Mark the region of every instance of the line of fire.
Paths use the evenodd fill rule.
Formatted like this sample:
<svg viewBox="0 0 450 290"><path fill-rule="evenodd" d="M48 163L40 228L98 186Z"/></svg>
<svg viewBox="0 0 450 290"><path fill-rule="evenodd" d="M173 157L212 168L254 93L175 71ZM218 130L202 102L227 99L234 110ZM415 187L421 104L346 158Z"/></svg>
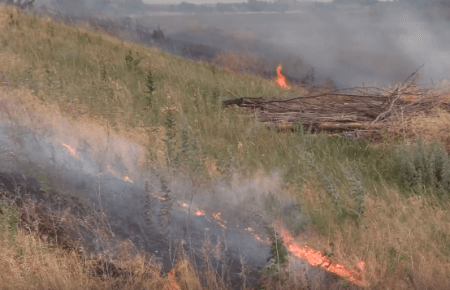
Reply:
<svg viewBox="0 0 450 290"><path fill-rule="evenodd" d="M359 261L356 266L356 271L347 269L344 265L340 264L332 263L330 259L319 251L313 249L305 245L300 245L288 231L280 226L274 228L283 239L290 253L300 259L310 264L310 265L319 267L325 270L360 286L367 286L367 283L364 278L364 274L365 262ZM221 227L226 230L227 228L227 221L221 217L221 212L214 212L208 217L205 210L200 209L196 209L192 212L197 216L202 216L213 219ZM281 73L281 64L277 69L278 77L276 83L283 87L288 88L284 77ZM244 230L251 233L255 239L263 243L270 243L270 240L264 240L249 227ZM64 143L60 144L65 147L68 153L78 159L82 158L77 155L77 154L75 149ZM108 166L107 170L112 174L118 178L131 183L134 182L127 176L121 177L110 169ZM166 287L169 289L181 289L179 284L173 279ZM181 201L178 204L185 209L190 207L188 203ZM165 201L164 197L154 194L153 197L160 200Z"/></svg>

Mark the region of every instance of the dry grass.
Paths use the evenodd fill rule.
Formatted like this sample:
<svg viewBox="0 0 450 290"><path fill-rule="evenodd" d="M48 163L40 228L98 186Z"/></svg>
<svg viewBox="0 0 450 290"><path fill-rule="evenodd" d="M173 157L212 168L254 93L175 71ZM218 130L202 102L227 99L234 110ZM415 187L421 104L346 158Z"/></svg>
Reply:
<svg viewBox="0 0 450 290"><path fill-rule="evenodd" d="M71 206L55 206L46 202L37 202L33 199L27 198L21 199L20 206L11 201L21 195L18 191L15 195L3 190L0 193L0 265L2 269L0 276L0 289L158 289L176 290L181 289L199 290L204 289L229 289L229 287L214 269L210 268L204 273L198 273L191 264L188 256L183 252L179 253L178 261L167 275L162 276L161 266L145 253L138 251L130 240L114 242L103 213L84 211L81 216L74 213ZM95 254L89 253L78 240L90 235L95 240L102 241L100 247L101 251ZM54 199L66 200L65 196L55 193ZM203 287L201 281L216 287Z"/></svg>
<svg viewBox="0 0 450 290"><path fill-rule="evenodd" d="M400 136L405 140L415 140L420 134L428 142L435 140L440 141L445 147L448 153L450 150L450 131L448 124L450 124L450 114L448 111L441 108L436 107L428 112L417 114L413 117L403 119L403 117L400 112L396 122L389 126L388 131L391 136ZM420 100L420 98L426 98L435 95L435 99L439 99L440 102L450 103L450 88L445 80L441 83L443 91L437 91L433 89L419 91L418 88L413 88L409 95L403 97L404 101L414 102Z"/></svg>
<svg viewBox="0 0 450 290"><path fill-rule="evenodd" d="M253 54L249 53L240 54L236 52L224 52L217 55L211 62L216 65L235 72L250 72L259 75L263 75L268 70L267 64L264 63L261 58Z"/></svg>
<svg viewBox="0 0 450 290"><path fill-rule="evenodd" d="M300 136L290 133L282 134L262 128L255 118L238 110L225 111L217 108L211 93L217 88L219 101L232 96L227 90L238 96L274 96L284 92L270 81L168 56L160 51L121 41L112 37L65 26L18 13L16 9L0 7L0 64L0 123L5 124L19 124L37 130L51 130L56 141L76 148L82 138L98 145L94 152L103 151L104 140L114 136L141 145L140 160L143 167L148 160L166 167L167 149L164 140L167 136L167 107L176 107L174 115L176 144L181 144L180 127L185 124L189 129L189 142L197 142L196 156L205 163L206 171L216 178L234 176L261 176L261 183L274 180L269 173L280 172L286 176L278 193L294 196L301 201L303 211L311 217L310 228L298 237L299 242L330 254L333 261L352 267L358 259L366 261L366 278L374 289L447 289L450 276L449 204L434 197L432 188L422 188L418 195L413 195L394 180L396 173L390 170L390 157L382 152L396 143L348 147L326 137ZM161 289L170 282L166 277L161 277L155 265L144 263L143 256L128 257L125 253L116 261L121 269L132 269L134 279L120 282L116 279L103 280L88 274L88 266L77 253L50 246L38 237L19 231L15 243L11 244L4 234L0 236L0 267L7 270L0 272L1 286L5 289L43 288L106 289L117 283L132 288ZM361 181L364 191L365 212L362 219L342 218L336 215L328 193L316 174L304 164L309 157L323 166L347 205L352 206L353 201L345 196L349 188L340 166L349 158L356 171L361 171ZM450 115L442 110L433 112L390 126L390 134L412 140L420 133L428 140L438 139L449 148ZM178 281L188 289L201 289L199 275L186 259L180 259L174 270ZM151 69L157 83L150 109L145 102L146 72ZM293 285L303 287L299 277L283 281L266 279L267 289L292 289ZM136 67L127 68L124 58L130 49L135 57L138 52L142 59ZM231 63L237 71L241 67L250 68L256 63L251 56L248 60L234 59ZM136 168L128 158L129 152L119 147L109 150L120 155L131 168ZM222 288L211 271L211 287ZM224 55L220 62L237 56ZM102 77L104 66L108 76ZM383 165L389 168L380 173ZM12 19L20 24L9 24ZM351 153L343 153L346 147Z"/></svg>
<svg viewBox="0 0 450 290"><path fill-rule="evenodd" d="M300 195L308 212L318 219L327 221L324 231L328 234L306 233L298 237L299 243L314 247L325 253L332 253L331 259L335 262L343 264L351 268L361 259L366 263L365 277L375 289L444 289L450 286L449 282L450 264L450 254L448 246L450 242L450 226L449 203L442 205L431 196L422 196L414 195L407 198L385 184L374 185L366 195L364 219L360 222L342 221L336 220L333 215L333 206L329 200L325 202L327 193L316 189L313 195L310 188L318 188L313 178L310 183Z"/></svg>
<svg viewBox="0 0 450 290"><path fill-rule="evenodd" d="M73 215L69 206L62 209L53 209L51 205L24 198L19 208L13 203L6 204L10 199L5 197L0 200L2 204L1 208L0 263L2 270L0 274L1 289L110 289L117 286L129 289L162 289L167 279L160 276L160 268L143 255L136 252L132 244L128 241L124 241L115 246L109 242L106 246L107 250L94 257L89 255L78 242L76 236L89 232L94 235L102 235L103 241L109 241L111 237L104 225L99 224L98 217L87 215L81 217ZM103 270L107 263L111 272L107 273Z"/></svg>

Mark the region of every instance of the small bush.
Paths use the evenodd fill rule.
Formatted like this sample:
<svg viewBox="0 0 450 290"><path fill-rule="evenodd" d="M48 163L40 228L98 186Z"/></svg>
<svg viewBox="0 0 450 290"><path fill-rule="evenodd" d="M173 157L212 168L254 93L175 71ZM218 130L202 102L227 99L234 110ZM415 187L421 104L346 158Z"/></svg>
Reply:
<svg viewBox="0 0 450 290"><path fill-rule="evenodd" d="M427 146L422 137L418 137L417 144L407 147L404 143L395 153L395 169L398 174L400 180L405 186L412 187L425 186L435 188L440 192L446 195L450 194L450 157L441 144L437 143L433 143Z"/></svg>

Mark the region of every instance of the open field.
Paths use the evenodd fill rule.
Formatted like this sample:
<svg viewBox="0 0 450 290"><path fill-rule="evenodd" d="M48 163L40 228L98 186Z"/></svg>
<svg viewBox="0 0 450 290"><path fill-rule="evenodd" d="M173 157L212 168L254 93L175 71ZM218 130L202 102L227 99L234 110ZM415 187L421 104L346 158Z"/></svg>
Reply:
<svg viewBox="0 0 450 290"><path fill-rule="evenodd" d="M13 8L0 6L0 125L25 128L74 149L79 153L85 140L91 145L90 151L101 165L104 147L112 153L103 158L105 166L115 158L121 162L122 173L115 174L126 182L125 177L143 185L151 176L162 176L173 194L180 191L180 200L190 201L202 209L217 207L229 224L238 219L236 212L249 213L248 219L261 219L270 225L283 224L298 243L320 251L332 261L357 271L357 262L364 261L366 266L362 274L368 289L445 289L450 287L450 157L450 113L440 108L419 115L408 123L394 123L378 144L342 137L332 138L324 133L314 135L300 127L296 131L282 133L268 129L258 121L256 115L238 108L224 109L221 104L223 100L246 96L279 96L286 92L273 81L167 55L159 50L127 42L92 31L87 27L68 27ZM70 250L50 247L37 235L32 235L20 226L18 209L2 200L0 220L0 266L7 271L0 272L0 288L11 289L41 288L110 289L119 280L107 275L103 279L87 273L86 258ZM208 284L184 258L175 267L176 276L162 276L154 264L145 264L141 256L130 257L126 255L115 261L133 274L123 281L122 287L159 289L174 279L189 289L227 289L217 272L208 272ZM306 283L291 264L278 261L275 275L262 276L260 289L292 289L293 285L300 288ZM51 183L43 172L29 166L27 174L40 181L44 192L49 187L74 197L78 192ZM349 289L353 286L343 280L335 289ZM295 87L299 95L307 92L307 88ZM124 142L104 143L115 138ZM21 168L13 165L0 171ZM126 142L130 144L127 150L120 146ZM441 97L450 99L448 90Z"/></svg>

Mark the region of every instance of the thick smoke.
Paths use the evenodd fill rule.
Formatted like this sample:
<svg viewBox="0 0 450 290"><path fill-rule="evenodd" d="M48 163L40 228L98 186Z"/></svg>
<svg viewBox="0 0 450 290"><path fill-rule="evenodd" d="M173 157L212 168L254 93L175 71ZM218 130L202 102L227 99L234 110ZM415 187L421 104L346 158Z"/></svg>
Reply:
<svg viewBox="0 0 450 290"><path fill-rule="evenodd" d="M450 74L450 45L448 41L450 28L450 22L446 21L444 7L436 6L420 9L406 4L386 2L371 6L343 6L334 4L320 5L309 5L298 11L289 11L285 13L240 13L185 15L157 15L138 17L139 22L155 29L158 23L170 38L175 39L190 40L197 43L227 50L249 51L264 55L274 71L277 62L283 63L283 70L287 75L301 80L310 67L314 67L316 83L320 83L330 76L338 86L360 86L364 83L385 86L402 81L425 62L425 66L420 72L421 78L420 83L436 83ZM245 36L232 41L228 36L236 34ZM298 61L303 62L303 69L299 68ZM293 60L297 62L294 67Z"/></svg>
<svg viewBox="0 0 450 290"><path fill-rule="evenodd" d="M257 56L260 66L264 66L267 72L274 72L278 63L283 63L283 71L291 81L303 81L324 84L331 78L338 87L347 87L369 85L388 86L402 81L425 62L425 66L419 71L421 84L437 83L450 75L450 44L447 40L450 36L449 8L436 2L434 5L410 5L408 1L388 2L379 2L372 5L340 5L336 3L306 3L296 10L288 9L283 12L198 13L172 13L153 11L139 0L126 2L116 1L90 0L77 1L69 0L42 0L35 3L35 7L51 1L50 6L59 11L76 15L88 15L111 19L128 16L134 20L132 26L149 31L161 29L170 41L163 48L170 52L188 57L210 61L219 53L228 51Z"/></svg>

